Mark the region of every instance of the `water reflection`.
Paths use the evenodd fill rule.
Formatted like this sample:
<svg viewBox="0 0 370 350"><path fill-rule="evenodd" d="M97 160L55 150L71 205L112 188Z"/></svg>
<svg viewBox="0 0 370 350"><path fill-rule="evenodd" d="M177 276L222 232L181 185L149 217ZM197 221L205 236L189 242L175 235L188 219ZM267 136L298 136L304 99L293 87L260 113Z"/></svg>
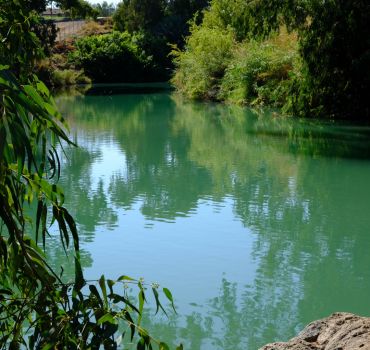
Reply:
<svg viewBox="0 0 370 350"><path fill-rule="evenodd" d="M300 331L309 322L315 319L314 313L306 308L312 308L324 306L324 313L317 313L321 317L337 310L351 310L354 304L359 313L369 315L369 306L364 304L369 290L368 285L360 287L367 292L361 293L361 301L344 302L342 296L331 293L334 288L328 283L324 283L324 288L329 285L330 295L326 292L318 298L311 298L313 292L304 288L300 290L297 281L290 285L285 285L271 281L264 283L260 278L266 279L261 275L256 281L255 286L246 286L242 288L236 283L231 283L226 278L222 279L218 296L208 300L204 307L195 306L194 311L184 317L172 314L169 320L165 318L157 318L154 314L149 318L145 318L145 325L157 335L163 337L175 348L176 344L184 342L188 349L196 350L209 349L231 350L258 349L267 342L277 340L287 340ZM319 295L321 290L313 293ZM351 288L357 289L358 285ZM319 284L313 284L316 288ZM332 307L333 301L336 306ZM339 305L339 309L334 308Z"/></svg>
<svg viewBox="0 0 370 350"><path fill-rule="evenodd" d="M178 298L180 318L166 323L149 319L150 327L175 343L183 339L189 349L254 349L266 342L289 337L307 322L335 311L350 311L369 315L370 273L366 267L370 262L368 253L370 220L368 213L370 194L370 146L369 129L277 118L274 111L262 111L217 105L187 103L165 92L148 94L63 97L57 101L71 124L73 134L81 147L77 150L67 150L63 165L62 185L68 195L68 205L80 226L82 238L94 261L90 274L117 272L119 264L162 278ZM189 301L196 301L204 307L189 306Z"/></svg>

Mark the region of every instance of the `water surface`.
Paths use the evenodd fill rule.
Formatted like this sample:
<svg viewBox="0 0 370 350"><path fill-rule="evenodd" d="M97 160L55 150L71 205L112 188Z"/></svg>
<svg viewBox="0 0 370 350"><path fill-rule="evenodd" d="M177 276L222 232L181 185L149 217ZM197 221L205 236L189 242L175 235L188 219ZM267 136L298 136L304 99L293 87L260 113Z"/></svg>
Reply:
<svg viewBox="0 0 370 350"><path fill-rule="evenodd" d="M79 224L86 278L97 278L103 273L112 279L124 274L156 282L171 289L175 297L178 314L169 317L149 317L146 321L149 329L170 344L184 343L186 350L241 349L254 350L268 342L289 339L307 323L336 311L348 311L370 316L370 235L370 145L370 128L283 119L274 112L211 104L185 102L168 92L147 89L124 94L111 89L109 95L66 96L58 98L58 104L71 125L72 136L80 144L78 149L67 149L63 161L61 184L67 195L67 204ZM55 264L63 262L63 253L55 248L50 249Z"/></svg>

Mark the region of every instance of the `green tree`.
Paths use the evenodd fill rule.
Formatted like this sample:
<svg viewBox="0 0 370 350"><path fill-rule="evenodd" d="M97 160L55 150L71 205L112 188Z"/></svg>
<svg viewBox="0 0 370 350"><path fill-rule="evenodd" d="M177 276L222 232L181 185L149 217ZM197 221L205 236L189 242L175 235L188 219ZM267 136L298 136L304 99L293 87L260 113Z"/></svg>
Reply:
<svg viewBox="0 0 370 350"><path fill-rule="evenodd" d="M127 31L132 34L139 32L142 34L138 43L147 56L151 56L154 69L154 74L158 80L169 80L173 65L169 56L171 49L170 44L175 45L181 48L184 46L185 38L189 33L189 21L197 12L201 10L208 4L208 0L173 0L169 1L161 0L123 0L118 6L113 16L114 28L120 31Z"/></svg>
<svg viewBox="0 0 370 350"><path fill-rule="evenodd" d="M107 0L92 6L98 11L98 16L104 17L108 17L112 15L114 13L115 9L115 7L113 3L108 4Z"/></svg>
<svg viewBox="0 0 370 350"><path fill-rule="evenodd" d="M30 29L37 19L33 13L28 11L22 0L15 0L10 3L6 1L0 2L0 38L2 45L0 49L0 321L0 349L17 349L22 346L32 349L80 349L99 348L116 349L118 345L118 333L122 323L126 325L120 337L125 337L127 326L132 339L137 333L138 349L151 349L153 341L157 343L160 349L168 349L167 345L151 338L140 325L147 286L126 276L121 276L117 281L107 280L103 276L97 281L85 282L80 262L80 249L76 223L64 205L64 193L57 183L60 172L60 165L57 149L65 144L73 145L68 136L68 126L57 110L53 99L45 85L32 74L32 63L42 55L39 39ZM60 235L60 243L66 253L72 254L75 267L74 281L66 281L49 266L44 252L50 226L53 222L57 225ZM125 293L118 292L117 284L136 283L139 290L137 306ZM151 286L158 309L163 308L158 298L157 286ZM165 296L173 303L172 295L167 289L163 289Z"/></svg>
<svg viewBox="0 0 370 350"><path fill-rule="evenodd" d="M301 63L298 71L291 74L290 92L284 106L289 112L299 116L337 118L368 119L370 115L370 110L367 99L368 92L370 88L370 73L367 68L370 63L370 40L368 34L370 30L370 4L365 0L346 1L342 0L299 0L281 1L275 0L245 1L235 0L231 1L219 0L213 0L209 8L205 13L201 27L211 30L233 30L236 40L264 40L272 36L283 27L297 33ZM193 31L192 35L196 35L197 31ZM196 62L198 57L193 57Z"/></svg>
<svg viewBox="0 0 370 350"><path fill-rule="evenodd" d="M370 72L367 68L370 64L370 39L368 34L370 30L370 4L367 0L346 1L342 0L330 1L312 1L308 10L308 19L299 29L300 52L303 62L302 74L304 78L298 85L299 87L297 99L293 101L293 112L299 115L361 119L370 119L370 109L368 101L368 96L370 88Z"/></svg>
<svg viewBox="0 0 370 350"><path fill-rule="evenodd" d="M119 4L113 17L116 29L123 31L135 32L142 31L153 31L155 27L164 16L165 6L166 2L163 0L125 0Z"/></svg>
<svg viewBox="0 0 370 350"><path fill-rule="evenodd" d="M66 9L69 14L72 18L85 18L96 19L98 15L98 10L92 6L91 7L90 3L84 0L77 0L73 5L66 7Z"/></svg>
<svg viewBox="0 0 370 350"><path fill-rule="evenodd" d="M142 40L142 35L131 35L126 32L122 33L115 31L113 33L82 38L76 42L76 51L69 57L75 62L77 66L83 68L86 73L96 82L140 82L144 81L155 80L155 70L152 66L151 58L146 55L138 45L138 41Z"/></svg>

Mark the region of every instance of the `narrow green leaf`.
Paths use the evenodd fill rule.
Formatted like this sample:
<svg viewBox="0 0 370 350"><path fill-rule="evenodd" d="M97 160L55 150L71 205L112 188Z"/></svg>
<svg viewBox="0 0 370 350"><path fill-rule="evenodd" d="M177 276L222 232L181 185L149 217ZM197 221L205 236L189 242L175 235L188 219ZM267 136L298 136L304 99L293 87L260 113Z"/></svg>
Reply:
<svg viewBox="0 0 370 350"><path fill-rule="evenodd" d="M159 346L159 350L170 350L168 345L166 343L162 342L160 342Z"/></svg>
<svg viewBox="0 0 370 350"><path fill-rule="evenodd" d="M159 309L159 308L163 311L166 316L167 314L162 305L160 302L158 292L155 288L152 288L153 293L155 298L156 304L156 313L158 313Z"/></svg>
<svg viewBox="0 0 370 350"><path fill-rule="evenodd" d="M46 203L45 205L44 203L43 207L41 219L42 230L43 248L45 252L46 242L46 238L47 230L46 226L47 218L47 213L48 211Z"/></svg>
<svg viewBox="0 0 370 350"><path fill-rule="evenodd" d="M50 93L48 89L44 83L38 80L36 86L38 91L44 94L48 97L50 94Z"/></svg>
<svg viewBox="0 0 370 350"><path fill-rule="evenodd" d="M145 300L145 295L143 291L144 290L140 290L139 295L138 293L139 305L139 311L138 322L138 326L140 326L142 318L143 313L143 309Z"/></svg>
<svg viewBox="0 0 370 350"><path fill-rule="evenodd" d="M100 325L106 322L110 323L111 324L115 324L116 322L113 316L109 313L108 313L104 315L98 319L97 323Z"/></svg>
<svg viewBox="0 0 370 350"><path fill-rule="evenodd" d="M102 291L103 299L105 308L106 307L108 307L108 301L106 288L105 279L104 275L103 274L99 280L99 284Z"/></svg>
<svg viewBox="0 0 370 350"><path fill-rule="evenodd" d="M85 282L83 275L83 273L80 260L80 254L77 250L75 257L75 283L74 288L79 291L83 286L84 286Z"/></svg>
<svg viewBox="0 0 370 350"><path fill-rule="evenodd" d="M103 302L97 289L94 285L89 285L89 289L92 294L98 299L99 304L103 307Z"/></svg>
<svg viewBox="0 0 370 350"><path fill-rule="evenodd" d="M144 339L141 338L138 342L137 345L137 350L145 350L145 343Z"/></svg>
<svg viewBox="0 0 370 350"><path fill-rule="evenodd" d="M114 294L113 289L113 287L115 283L116 282L110 279L107 279L107 284L109 288L111 294Z"/></svg>
<svg viewBox="0 0 370 350"><path fill-rule="evenodd" d="M126 298L120 295L116 294L110 294L109 297L114 300L112 301L117 304L117 303L122 302L128 306L132 309L139 314L139 310Z"/></svg>
<svg viewBox="0 0 370 350"><path fill-rule="evenodd" d="M74 247L76 251L79 251L79 239L76 224L72 216L71 216L66 208L62 208L64 217L67 223L72 235L74 243Z"/></svg>
<svg viewBox="0 0 370 350"><path fill-rule="evenodd" d="M35 88L30 85L24 85L23 88L24 90L31 99L40 106L43 106L44 102L44 100L39 94L36 90Z"/></svg>
<svg viewBox="0 0 370 350"><path fill-rule="evenodd" d="M128 276L124 275L120 276L117 280L118 281L125 281L123 280L130 281L134 281L136 280Z"/></svg>
<svg viewBox="0 0 370 350"><path fill-rule="evenodd" d="M135 334L135 325L133 320L129 312L125 312L125 314L124 315L129 324L130 329L131 333L131 341L132 341Z"/></svg>
<svg viewBox="0 0 370 350"><path fill-rule="evenodd" d="M41 220L43 209L43 204L42 200L38 200L37 210L36 215L36 243L38 243L39 233L40 222Z"/></svg>
<svg viewBox="0 0 370 350"><path fill-rule="evenodd" d="M175 313L176 313L176 308L175 310L174 302L172 294L169 289L165 288L163 288L163 291L168 300L171 302L171 305Z"/></svg>

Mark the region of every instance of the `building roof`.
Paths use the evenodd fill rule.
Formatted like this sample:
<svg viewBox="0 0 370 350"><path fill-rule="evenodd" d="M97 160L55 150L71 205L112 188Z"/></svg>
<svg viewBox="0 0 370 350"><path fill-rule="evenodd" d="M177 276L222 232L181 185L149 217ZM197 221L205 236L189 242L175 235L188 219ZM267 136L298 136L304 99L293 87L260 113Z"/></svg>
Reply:
<svg viewBox="0 0 370 350"><path fill-rule="evenodd" d="M56 15L54 16L63 15L64 13L64 11L62 9L58 8L48 8L41 14L46 15Z"/></svg>

